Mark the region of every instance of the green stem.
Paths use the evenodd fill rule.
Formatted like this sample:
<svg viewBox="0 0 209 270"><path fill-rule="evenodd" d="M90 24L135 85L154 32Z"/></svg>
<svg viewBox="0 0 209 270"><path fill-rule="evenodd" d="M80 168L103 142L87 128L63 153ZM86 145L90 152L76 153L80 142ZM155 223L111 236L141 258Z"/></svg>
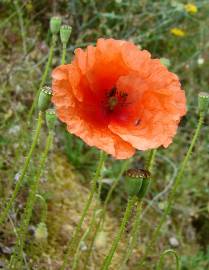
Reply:
<svg viewBox="0 0 209 270"><path fill-rule="evenodd" d="M52 39L50 47L48 59L46 64L45 69L41 78L41 81L38 90L36 94L33 102L28 115L28 122L30 122L31 118L36 106L37 106L38 100L40 93L41 90L44 85L45 85L49 71L51 66L54 53L54 51L57 39L57 35L54 34L52 37Z"/></svg>
<svg viewBox="0 0 209 270"><path fill-rule="evenodd" d="M94 243L97 235L100 228L100 226L105 219L106 212L107 206L112 194L116 187L120 179L127 167L130 162L130 160L125 160L123 163L122 167L120 171L113 184L109 190L107 196L106 196L104 204L101 215L98 222L97 222L92 239L91 238L91 243L90 243L84 264L84 270L88 269L87 268L89 258L90 258Z"/></svg>
<svg viewBox="0 0 209 270"><path fill-rule="evenodd" d="M108 204L110 199L111 199L112 194L116 187L118 183L124 172L127 168L130 162L130 160L125 160L119 173L113 184L108 192L108 193L105 199L104 206L105 210L107 208L107 204Z"/></svg>
<svg viewBox="0 0 209 270"><path fill-rule="evenodd" d="M66 44L63 44L62 50L62 54L61 63L63 66L66 62L66 48L67 48Z"/></svg>
<svg viewBox="0 0 209 270"><path fill-rule="evenodd" d="M38 198L42 205L41 220L40 222L45 223L47 217L47 213L48 209L46 201L43 196L39 195L41 194L36 194L36 198Z"/></svg>
<svg viewBox="0 0 209 270"><path fill-rule="evenodd" d="M18 238L16 244L14 253L10 261L10 269L16 269L17 265L18 265L18 269L22 269L22 254L24 247L28 227L32 214L33 208L35 203L37 190L39 185L40 179L44 170L45 165L47 156L53 140L53 132L49 132L47 139L45 148L41 158L40 163L37 174L31 185L30 190L29 197L28 197L26 205L18 232Z"/></svg>
<svg viewBox="0 0 209 270"><path fill-rule="evenodd" d="M124 216L120 226L120 228L116 235L115 239L113 241L111 248L104 261L102 265L101 270L105 270L109 269L109 267L111 263L112 259L117 248L120 240L125 230L125 228L131 214L131 211L137 199L134 195L133 197L130 197L128 201Z"/></svg>
<svg viewBox="0 0 209 270"><path fill-rule="evenodd" d="M147 179L143 179L142 181L142 185L140 189L140 192L138 196L141 199L143 199L147 193L148 192L151 181L151 178ZM156 153L156 149L152 149L154 150L151 150L147 161L147 166L148 170L150 170L151 171L153 166Z"/></svg>
<svg viewBox="0 0 209 270"><path fill-rule="evenodd" d="M134 222L130 235L130 241L128 244L127 248L125 249L125 253L124 255L121 269L124 269L126 264L128 260L131 256L134 248L136 246L138 234L139 232L139 228L141 220L142 204L142 199L139 199L137 202L137 206L135 219ZM151 150L147 161L146 164L147 169L148 169L151 173L153 168L156 152L155 148L154 150ZM145 182L149 181L151 180L146 179ZM146 191L148 187L146 184Z"/></svg>
<svg viewBox="0 0 209 270"><path fill-rule="evenodd" d="M133 227L130 234L130 240L127 247L123 258L122 263L121 269L124 269L126 264L128 260L132 254L134 247L136 246L139 228L141 222L141 218L142 206L142 201L140 200L137 201L137 206L135 219L134 222Z"/></svg>
<svg viewBox="0 0 209 270"><path fill-rule="evenodd" d="M181 165L177 175L174 181L173 186L167 201L167 206L156 228L151 237L150 243L146 246L145 253L143 257L139 263L139 267L143 265L148 254L152 248L152 247L159 235L162 227L167 217L171 210L172 204L176 194L176 192L178 188L182 178L184 171L194 147L201 129L203 123L204 117L204 113L200 113L198 124L193 137L191 143L184 159Z"/></svg>
<svg viewBox="0 0 209 270"><path fill-rule="evenodd" d="M177 253L173 250L170 249L165 251L160 255L160 259L159 262L157 266L157 269L155 270L162 270L163 268L163 264L165 255L170 254L174 255L176 262L176 270L180 270L180 263Z"/></svg>
<svg viewBox="0 0 209 270"><path fill-rule="evenodd" d="M92 202L94 195L94 194L96 191L96 187L97 181L101 173L101 170L103 166L106 156L106 154L105 153L101 151L100 154L100 158L96 172L94 177L92 180L92 185L89 197L83 210L82 215L79 222L77 226L74 234L72 239L68 244L66 253L64 257L63 265L61 266L61 270L65 270L67 266L68 260L68 259L73 257L73 254L76 249L77 249L77 245L79 244L79 237L81 228L83 224L85 218Z"/></svg>
<svg viewBox="0 0 209 270"><path fill-rule="evenodd" d="M43 120L42 112L39 112L37 125L34 137L29 151L24 164L21 174L18 180L14 190L11 197L8 202L7 202L5 207L1 213L0 218L0 225L3 223L8 215L9 211L10 210L19 191L23 183L24 179L24 177L28 168L33 152L38 141Z"/></svg>

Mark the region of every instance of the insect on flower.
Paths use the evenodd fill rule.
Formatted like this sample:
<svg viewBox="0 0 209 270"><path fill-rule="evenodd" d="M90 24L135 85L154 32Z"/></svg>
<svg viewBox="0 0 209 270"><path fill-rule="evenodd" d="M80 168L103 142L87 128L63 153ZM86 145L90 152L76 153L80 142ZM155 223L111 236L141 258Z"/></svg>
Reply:
<svg viewBox="0 0 209 270"><path fill-rule="evenodd" d="M144 151L162 146L166 147L171 143L176 131L181 118L186 112L186 103L184 91L182 90L178 77L172 73L161 63L159 59L152 59L150 53L145 50L141 50L132 43L124 40L104 39L97 40L96 46L89 46L85 49L79 48L75 50L75 57L71 63L57 67L52 73L53 81L52 83L53 93L52 101L55 105L57 117L67 125L67 130L84 140L88 145L96 147L103 150L118 159L127 159L134 155L136 149Z"/></svg>

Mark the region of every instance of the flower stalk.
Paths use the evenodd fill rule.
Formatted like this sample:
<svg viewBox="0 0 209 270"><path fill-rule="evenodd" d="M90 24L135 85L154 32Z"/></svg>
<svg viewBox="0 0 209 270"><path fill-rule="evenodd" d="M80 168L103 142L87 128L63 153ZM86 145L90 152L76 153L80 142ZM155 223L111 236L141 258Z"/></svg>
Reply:
<svg viewBox="0 0 209 270"><path fill-rule="evenodd" d="M135 196L131 196L133 197L129 197L126 209L121 223L120 228L116 235L114 240L113 241L111 248L104 261L102 265L101 270L105 270L109 269L109 267L112 261L112 259L117 248L120 240L125 230L126 226L131 214L132 210L133 207L137 200L137 197Z"/></svg>
<svg viewBox="0 0 209 270"><path fill-rule="evenodd" d="M40 110L38 117L37 126L36 128L34 137L29 151L24 164L21 174L17 182L14 190L11 197L6 204L0 216L0 225L4 222L7 217L10 210L22 185L24 180L25 175L30 163L30 161L36 145L37 145L40 133L41 128L43 123L43 116L41 111Z"/></svg>
<svg viewBox="0 0 209 270"><path fill-rule="evenodd" d="M130 160L125 160L120 171L113 184L109 190L104 202L104 205L100 214L99 220L96 225L94 231L93 236L91 240L85 260L84 265L84 270L86 270L88 266L88 261L91 255L92 249L93 251L93 246L97 235L100 229L102 223L104 222L107 208L108 203L112 195L112 194L116 187L120 179L127 167L130 162Z"/></svg>
<svg viewBox="0 0 209 270"><path fill-rule="evenodd" d="M139 192L140 196L139 198L137 194L138 199L137 202L136 214L131 232L130 233L130 239L128 244L125 250L125 252L122 263L122 269L124 269L126 264L128 260L131 256L133 252L133 250L136 245L139 232L139 227L141 222L141 218L142 206L143 205L142 200L143 199L142 194L146 194L150 184L150 178L146 179L143 179L142 182L141 189L143 185L143 182L145 182L145 185L142 193ZM152 150L151 150L148 158L146 166L148 170L148 171L152 172L153 167L156 154L156 150L154 149ZM149 181L149 183L147 186L147 182Z"/></svg>
<svg viewBox="0 0 209 270"><path fill-rule="evenodd" d="M173 202L175 198L176 194L176 193L181 182L182 177L192 152L195 145L200 132L201 128L203 124L205 112L201 110L200 109L199 115L199 119L198 124L193 137L191 143L184 159L181 165L173 184L173 186L167 201L167 205L161 218L156 228L151 237L150 243L146 246L145 253L143 257L139 263L138 266L139 267L143 265L147 256L152 248L158 237L160 233L162 227L165 222L168 215L170 214Z"/></svg>
<svg viewBox="0 0 209 270"><path fill-rule="evenodd" d="M165 251L160 255L160 259L158 264L156 270L160 270L163 269L163 265L164 259L165 256L170 254L174 256L175 257L176 265L176 270L180 270L180 263L179 258L176 252L176 251L169 249Z"/></svg>
<svg viewBox="0 0 209 270"><path fill-rule="evenodd" d="M49 71L51 67L53 57L56 44L58 38L57 35L59 31L61 24L61 19L56 17L52 17L50 21L50 30L52 34L52 37L49 52L47 63L46 63L44 71L42 75L40 84L38 88L38 90L36 94L28 115L28 123L31 119L31 118L36 106L37 106L38 100L41 90L46 83L47 78Z"/></svg>
<svg viewBox="0 0 209 270"><path fill-rule="evenodd" d="M94 195L96 191L96 185L101 173L101 171L103 167L106 156L106 155L102 150L100 153L100 157L98 165L96 171L95 175L92 180L90 194L85 206L84 207L81 217L74 233L73 237L71 241L69 241L63 263L61 269L61 270L65 270L67 266L68 260L69 258L73 257L73 255L80 241L79 240L80 233L84 220L91 205Z"/></svg>

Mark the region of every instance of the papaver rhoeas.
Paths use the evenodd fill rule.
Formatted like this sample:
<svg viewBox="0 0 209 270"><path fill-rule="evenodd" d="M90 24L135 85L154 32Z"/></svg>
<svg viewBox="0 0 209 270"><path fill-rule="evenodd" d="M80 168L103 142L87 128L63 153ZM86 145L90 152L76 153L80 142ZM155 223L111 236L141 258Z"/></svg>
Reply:
<svg viewBox="0 0 209 270"><path fill-rule="evenodd" d="M79 48L75 50L75 56L71 64L63 65L56 68L52 73L53 81L53 96L52 100L55 105L57 114L60 120L67 124L68 131L78 136L91 146L95 146L105 151L118 159L125 159L130 157L135 153L135 149L144 150L156 148L162 145L166 147L171 143L177 129L180 118L186 113L185 96L184 92L181 88L178 77L174 74L168 71L166 67L162 65L158 59L151 59L150 53L145 50L141 50L130 42L111 39L98 39L96 46L89 46L84 50Z"/></svg>

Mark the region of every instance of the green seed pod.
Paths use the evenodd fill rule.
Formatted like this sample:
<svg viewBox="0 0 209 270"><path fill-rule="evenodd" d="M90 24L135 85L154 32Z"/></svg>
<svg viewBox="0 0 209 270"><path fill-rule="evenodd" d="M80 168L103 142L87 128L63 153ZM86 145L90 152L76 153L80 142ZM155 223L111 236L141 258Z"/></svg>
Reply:
<svg viewBox="0 0 209 270"><path fill-rule="evenodd" d="M50 103L52 95L52 91L50 87L44 86L41 90L39 95L38 104L38 109L42 111L45 111L48 107Z"/></svg>
<svg viewBox="0 0 209 270"><path fill-rule="evenodd" d="M55 112L55 110L53 109L48 109L45 114L46 120L46 122L48 129L53 131L54 130L57 118Z"/></svg>
<svg viewBox="0 0 209 270"><path fill-rule="evenodd" d="M199 112L203 112L207 113L209 105L209 94L205 92L200 92L198 96L198 106Z"/></svg>
<svg viewBox="0 0 209 270"><path fill-rule="evenodd" d="M136 170L134 169L130 169L126 171L124 175L125 175L125 189L129 196L137 196L138 193L141 187L142 183L142 179L136 174Z"/></svg>
<svg viewBox="0 0 209 270"><path fill-rule="evenodd" d="M50 20L50 30L52 34L56 34L60 31L61 23L61 18L59 17L52 17Z"/></svg>
<svg viewBox="0 0 209 270"><path fill-rule="evenodd" d="M48 236L48 232L46 224L44 222L40 222L42 223L39 223L35 231L35 239L38 241L43 241L47 240Z"/></svg>
<svg viewBox="0 0 209 270"><path fill-rule="evenodd" d="M60 38L62 43L66 45L70 37L72 31L72 27L68 25L62 25L60 29Z"/></svg>

